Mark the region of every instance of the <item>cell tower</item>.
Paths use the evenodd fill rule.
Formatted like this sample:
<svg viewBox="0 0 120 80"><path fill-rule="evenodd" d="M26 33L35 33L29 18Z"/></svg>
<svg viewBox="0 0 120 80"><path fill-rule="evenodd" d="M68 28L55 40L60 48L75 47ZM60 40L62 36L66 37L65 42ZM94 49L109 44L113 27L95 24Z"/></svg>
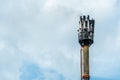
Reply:
<svg viewBox="0 0 120 80"><path fill-rule="evenodd" d="M78 39L81 46L80 55L81 59L80 57L81 61L81 80L89 80L90 79L89 70L89 48L91 45L92 44L93 44L94 30L94 28L95 20L89 18L89 14L88 16L80 16L79 26L78 33Z"/></svg>

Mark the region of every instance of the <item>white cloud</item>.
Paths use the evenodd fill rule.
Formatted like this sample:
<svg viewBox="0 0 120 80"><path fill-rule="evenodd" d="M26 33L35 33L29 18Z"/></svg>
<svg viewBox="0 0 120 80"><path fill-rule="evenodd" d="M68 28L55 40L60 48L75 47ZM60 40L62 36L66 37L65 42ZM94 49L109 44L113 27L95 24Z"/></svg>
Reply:
<svg viewBox="0 0 120 80"><path fill-rule="evenodd" d="M3 46L0 50L0 66L1 64L0 69L0 79L6 80L10 79L8 80L13 80L14 79L19 80L19 69L21 65L22 59L21 60L22 57L18 49L14 47L5 41L4 42L4 48Z"/></svg>
<svg viewBox="0 0 120 80"><path fill-rule="evenodd" d="M111 25L114 26L112 30L113 31L109 33L109 29L107 34L107 30L106 32L106 36L104 35L106 37L101 37L102 39L100 40L104 42L100 42L103 43L98 45L97 47L96 43L94 47L92 47L93 51L91 53L91 64L92 62L91 67L92 65L91 72L92 76L104 77L112 79L117 78L117 77L119 73L117 70L119 70L120 65L118 65L119 61L120 61L120 57L118 56L120 56L119 51L120 53L120 43L119 45L120 39L120 31L119 33L120 28L119 21L115 21L117 22L113 22L117 25ZM98 41L100 39L99 37ZM102 75L105 74L107 75ZM112 28L111 26L110 28Z"/></svg>
<svg viewBox="0 0 120 80"><path fill-rule="evenodd" d="M57 1L55 0L47 0L43 7L43 11L47 12L48 13L50 11L54 10L57 6Z"/></svg>
<svg viewBox="0 0 120 80"><path fill-rule="evenodd" d="M116 16L110 16L116 14L116 0L110 0L112 1L106 0L80 0L82 1L76 0L47 0L43 1L35 0L21 0L23 1L9 2L4 2L5 5L2 5L0 17L4 17L0 20L1 25L0 26L0 34L2 39L0 41L0 52L1 58L0 63L6 70L0 71L1 76L0 77L1 80L6 80L4 79L8 77L7 76L13 80L13 79L17 80L19 77L19 69L21 66L23 59L28 59L26 60L32 61L39 64L39 65L49 69L50 68L54 69L59 72L63 74L70 79L79 79L79 45L77 42L77 31L76 29L78 25L78 21L79 17L78 15L83 14L90 14L96 18L98 24L100 21L105 22L106 22L106 17L108 21L109 19L108 17L114 18ZM115 49L111 51L114 47L110 45L113 36L107 37L103 41L105 42L103 42L105 46L101 48L101 45L96 43L96 47L98 51L93 50L92 60L95 67L91 68L94 72L96 70L92 69L94 68L99 71L91 74L97 76L99 75L100 77L104 76L102 70L100 69L103 69L107 72L110 68L112 73L113 70L111 69L117 66L112 64L117 61L114 57L113 59L112 57L113 61L109 59L114 55L110 53L111 56L109 56L108 52L113 52L119 49L120 45L118 42L119 42L119 32L116 37L114 37L115 41L116 48ZM104 65L109 65L109 67L105 68L104 67ZM98 27L97 25L96 28L99 33ZM105 51L108 54L104 54L104 52ZM8 67L4 67L5 66L9 66L9 69ZM111 73L107 75L112 75ZM16 74L15 78L13 75L15 75ZM94 35L97 36L98 34ZM101 26L101 24L98 25ZM101 51L103 49L104 51ZM102 30L100 27L99 28ZM98 38L100 37L95 37ZM100 59L103 58L105 59Z"/></svg>
<svg viewBox="0 0 120 80"><path fill-rule="evenodd" d="M116 7L117 0L110 0L112 1L106 0L96 0L98 1L94 0L47 0L46 4L44 6L46 7L43 9L47 10L52 11L50 10L54 11L52 10L57 9L57 7L61 6L65 8L68 8L74 11L78 14L80 15L81 14L88 14L86 15L90 14L92 15L99 20L99 18L102 22L103 20L104 19L109 18L115 16L115 14L116 10L117 12Z"/></svg>

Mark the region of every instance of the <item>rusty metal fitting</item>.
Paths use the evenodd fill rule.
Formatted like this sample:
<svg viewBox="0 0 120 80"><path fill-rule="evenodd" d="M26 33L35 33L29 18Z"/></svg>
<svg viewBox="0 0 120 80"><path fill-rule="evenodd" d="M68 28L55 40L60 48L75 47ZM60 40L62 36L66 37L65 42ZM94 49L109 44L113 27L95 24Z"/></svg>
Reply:
<svg viewBox="0 0 120 80"><path fill-rule="evenodd" d="M89 79L90 76L87 74L85 74L81 77L84 79Z"/></svg>

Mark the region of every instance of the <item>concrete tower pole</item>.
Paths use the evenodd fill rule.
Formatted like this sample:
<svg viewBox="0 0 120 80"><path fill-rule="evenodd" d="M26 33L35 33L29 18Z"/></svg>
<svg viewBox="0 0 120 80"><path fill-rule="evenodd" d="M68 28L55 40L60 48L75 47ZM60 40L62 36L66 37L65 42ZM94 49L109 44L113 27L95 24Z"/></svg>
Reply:
<svg viewBox="0 0 120 80"><path fill-rule="evenodd" d="M89 70L89 48L91 44L93 44L94 30L94 28L95 20L91 19L90 21L89 16L89 14L86 18L86 16L80 16L79 26L78 33L78 39L81 46L81 51L80 52L81 56L80 54L81 60L80 59L81 62L81 80L89 80L90 79Z"/></svg>

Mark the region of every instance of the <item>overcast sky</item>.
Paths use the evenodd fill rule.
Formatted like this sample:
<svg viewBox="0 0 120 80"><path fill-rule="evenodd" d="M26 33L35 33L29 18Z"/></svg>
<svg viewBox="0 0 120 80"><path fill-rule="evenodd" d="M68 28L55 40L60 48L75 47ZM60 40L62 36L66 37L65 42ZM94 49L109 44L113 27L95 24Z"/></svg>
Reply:
<svg viewBox="0 0 120 80"><path fill-rule="evenodd" d="M90 17L95 19L95 31L94 44L90 48L90 72L91 80L120 80L120 42L120 1L118 0L0 0L0 80L80 80L80 53L79 55L80 46L78 42L78 38L77 31L79 24L79 15L90 15Z"/></svg>

